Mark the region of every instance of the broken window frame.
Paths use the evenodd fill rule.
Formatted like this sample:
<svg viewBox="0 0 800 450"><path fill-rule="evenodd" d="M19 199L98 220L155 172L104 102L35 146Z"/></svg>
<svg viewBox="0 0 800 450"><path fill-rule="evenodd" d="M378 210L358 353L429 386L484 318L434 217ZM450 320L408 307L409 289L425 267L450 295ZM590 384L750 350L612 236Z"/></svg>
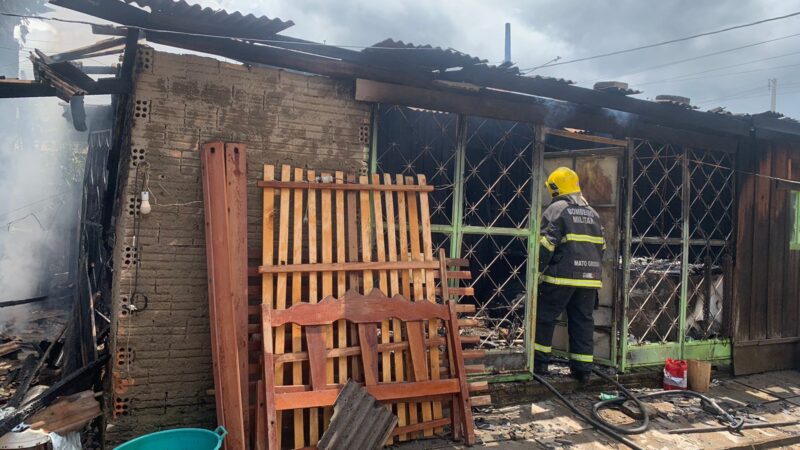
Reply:
<svg viewBox="0 0 800 450"><path fill-rule="evenodd" d="M726 155L717 161L715 171L721 167L727 172L723 189L728 189L730 202L722 206L730 223L724 239L711 239L716 236L695 236L692 232L692 224L698 220L691 214L696 192L702 192L708 183L698 186L693 181L692 175L699 165L706 164L703 160L706 156L721 153L651 142L645 139L632 139L627 151L626 208L623 236L628 244L624 245L622 266L623 278L623 300L622 329L620 335L619 369L623 371L635 367L663 364L664 358L691 359L726 361L731 359L731 339L726 336L693 340L687 338L687 320L689 301L692 294L689 290L689 276L690 256L693 250L702 249L721 248L717 254L717 260L723 255L729 265L730 254L735 244L735 160L733 152L720 152ZM664 239L663 247L667 241L680 246L680 284L677 294L678 307L677 328L672 339L663 339L654 343L633 343L629 341L630 325L631 291L637 281L631 279L631 264L633 248L644 236L634 236L633 220L637 206L634 196L634 184L637 179L635 166L638 150L642 145L671 147L679 160L681 177L677 186L681 208L678 226L680 238ZM731 289L726 289L723 294L724 308L730 308ZM723 276L728 278L725 287L730 286L730 271L723 271ZM730 312L722 310L723 315ZM725 160L724 165L718 162Z"/></svg>
<svg viewBox="0 0 800 450"><path fill-rule="evenodd" d="M471 116L452 114L456 119L456 128L452 178L451 210L449 220L437 220L432 216L432 229L435 247L441 241L450 243L445 247L450 257L455 258L465 256L465 236L476 245L489 239L493 245L505 248L519 244L526 253L523 271L518 276L524 284L525 302L506 301L517 322L521 322L522 345L512 345L497 351L516 353L522 356L512 369L525 370L532 364L531 328L531 320L535 320L535 314L531 314L533 296L531 287L536 286L538 274L528 268L537 266L533 263L538 257L538 245L532 245L538 238L541 186L541 154L544 150L536 136L544 136L544 129L529 123L507 123L517 127L529 127L530 141L525 147L529 152L524 163L530 166L530 178L525 185L525 201L529 211L524 223L514 223L516 227L469 225L466 219L465 185L469 176L467 153L470 122L474 125L478 121L490 121L495 120ZM382 173L381 160L386 149L380 148L378 142L380 115L393 108L404 108L390 105L376 105L373 110L372 134L373 138L370 153L370 173ZM479 282L482 272L475 273L471 283ZM409 165L403 168L403 173L416 174ZM429 112L434 115L451 113ZM436 184L428 173L431 184ZM498 244L499 240L510 242ZM500 334L495 328L493 334ZM389 172L398 170L392 167ZM472 161L477 167L478 161Z"/></svg>

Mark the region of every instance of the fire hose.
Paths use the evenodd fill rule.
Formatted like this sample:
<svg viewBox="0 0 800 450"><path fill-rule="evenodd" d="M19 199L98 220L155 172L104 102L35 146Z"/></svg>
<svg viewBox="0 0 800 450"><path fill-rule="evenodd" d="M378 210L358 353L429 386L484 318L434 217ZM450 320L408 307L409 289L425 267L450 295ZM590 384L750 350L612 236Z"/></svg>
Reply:
<svg viewBox="0 0 800 450"><path fill-rule="evenodd" d="M740 432L744 424L744 419L734 416L722 408L712 399L700 393L686 390L660 391L647 394L635 395L613 378L597 369L592 369L595 374L614 385L623 394L615 398L601 401L594 404L590 416L576 407L551 384L543 378L537 374L533 374L533 378L542 384L548 389L566 406L579 417L603 433L634 450L644 450L638 445L629 439L625 435L639 434L649 430L650 418L642 400L669 397L699 398L704 410L714 415L729 431ZM640 424L632 427L624 427L612 424L601 417L600 411L605 408L620 405L628 400L632 401L641 414Z"/></svg>

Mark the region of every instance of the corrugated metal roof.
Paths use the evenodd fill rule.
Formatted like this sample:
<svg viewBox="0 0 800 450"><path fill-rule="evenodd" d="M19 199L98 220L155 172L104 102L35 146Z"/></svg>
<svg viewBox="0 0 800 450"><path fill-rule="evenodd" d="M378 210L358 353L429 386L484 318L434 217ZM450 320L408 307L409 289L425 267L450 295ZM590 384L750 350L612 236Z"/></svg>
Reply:
<svg viewBox="0 0 800 450"><path fill-rule="evenodd" d="M270 18L266 16L256 16L252 14L245 15L237 11L230 13L223 9L214 9L196 4L191 4L184 0L122 0L130 4L136 4L144 8L149 8L152 13L174 16L191 22L199 27L208 24L217 27L227 27L237 30L237 32L254 38L265 38L295 25L291 20L285 21L278 18Z"/></svg>
<svg viewBox="0 0 800 450"><path fill-rule="evenodd" d="M399 65L412 65L433 70L443 70L449 68L485 64L487 61L453 49L445 49L428 45L419 45L394 40L390 38L362 50L363 54L369 58L381 63L390 62Z"/></svg>

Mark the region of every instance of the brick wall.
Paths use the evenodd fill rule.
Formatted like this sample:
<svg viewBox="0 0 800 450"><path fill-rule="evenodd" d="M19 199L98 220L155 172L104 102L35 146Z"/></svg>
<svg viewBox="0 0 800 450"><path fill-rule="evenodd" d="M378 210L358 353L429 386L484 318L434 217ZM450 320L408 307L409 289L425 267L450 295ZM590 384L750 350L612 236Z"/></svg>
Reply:
<svg viewBox="0 0 800 450"><path fill-rule="evenodd" d="M145 433L181 426L215 427L214 397L207 393L213 386L207 301L206 261L198 145L210 140L242 141L247 145L249 246L260 248L261 193L255 183L263 172L263 163L285 163L317 169L354 171L366 169L369 105L353 101L352 83L269 68L251 68L193 55L176 55L142 47L138 51L126 181L121 191L121 205L116 224L114 294L113 386L108 442L114 443ZM151 194L152 213L139 217L137 196L145 182ZM131 314L125 309L133 297L135 306L147 309Z"/></svg>

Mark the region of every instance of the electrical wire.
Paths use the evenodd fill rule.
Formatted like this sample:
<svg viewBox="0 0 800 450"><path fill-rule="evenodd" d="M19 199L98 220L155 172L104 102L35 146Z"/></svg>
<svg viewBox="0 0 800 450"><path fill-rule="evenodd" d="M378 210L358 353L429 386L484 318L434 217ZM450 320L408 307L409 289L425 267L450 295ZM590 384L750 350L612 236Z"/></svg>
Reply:
<svg viewBox="0 0 800 450"><path fill-rule="evenodd" d="M648 71L684 63L732 52L782 40L800 36L800 33L796 33L788 35L763 41L743 45L723 50L713 52L693 57L673 61L653 66L648 67L632 72L625 73L625 76L633 75Z"/></svg>
<svg viewBox="0 0 800 450"><path fill-rule="evenodd" d="M615 51L602 54L579 58L566 61L547 63L536 68L551 67L612 56L648 49L671 44L734 30L753 26L774 21L785 19L800 15L800 11L784 15L761 20L745 24L732 26L717 30L692 35L684 37L622 50Z"/></svg>
<svg viewBox="0 0 800 450"><path fill-rule="evenodd" d="M706 78L686 78L699 75L743 66L765 61L772 60L794 55L800 54L800 51L764 58L744 62L705 70L681 75L677 75L672 77L640 83L634 83L638 86L641 86L655 84L672 81L680 81L700 79ZM757 69L758 70L769 70L786 66L778 66L769 68ZM724 76L724 74L718 76Z"/></svg>

